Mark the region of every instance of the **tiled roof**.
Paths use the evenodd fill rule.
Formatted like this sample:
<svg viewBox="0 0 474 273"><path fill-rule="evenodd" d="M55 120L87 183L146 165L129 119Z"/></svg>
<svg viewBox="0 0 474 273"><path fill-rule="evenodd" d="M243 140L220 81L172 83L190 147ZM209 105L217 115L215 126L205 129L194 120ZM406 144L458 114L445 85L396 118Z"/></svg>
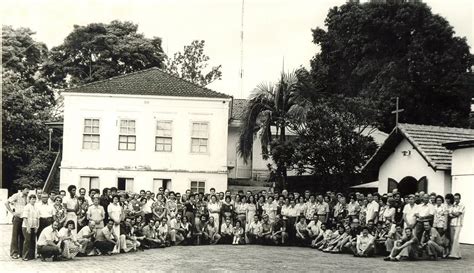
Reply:
<svg viewBox="0 0 474 273"><path fill-rule="evenodd" d="M474 129L467 129L459 128L409 124L399 124L398 130L394 129L381 147L376 152L363 168L364 171L372 171L377 170L405 137L434 170L451 170L451 158L452 152L442 145L446 143L470 140L474 140Z"/></svg>
<svg viewBox="0 0 474 273"><path fill-rule="evenodd" d="M244 99L234 99L233 102L232 115L232 119L239 120L241 120L242 119L246 109L247 103L248 105L248 100Z"/></svg>
<svg viewBox="0 0 474 273"><path fill-rule="evenodd" d="M98 81L67 89L62 92L112 94L143 95L162 96L196 97L215 98L230 98L231 96L208 89L163 71L155 67L151 68Z"/></svg>

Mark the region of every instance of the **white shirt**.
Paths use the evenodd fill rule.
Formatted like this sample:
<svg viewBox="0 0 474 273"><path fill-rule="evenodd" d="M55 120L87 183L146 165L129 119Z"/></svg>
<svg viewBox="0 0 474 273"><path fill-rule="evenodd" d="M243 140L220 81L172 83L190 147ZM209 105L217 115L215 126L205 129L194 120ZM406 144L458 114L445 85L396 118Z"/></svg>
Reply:
<svg viewBox="0 0 474 273"><path fill-rule="evenodd" d="M92 232L88 225L86 226L85 226L81 229L77 235L77 238L79 239L86 238L83 236L87 236Z"/></svg>
<svg viewBox="0 0 474 273"><path fill-rule="evenodd" d="M58 231L53 231L52 225L51 225L42 230L42 231L38 239L37 244L38 246L42 246L47 245L47 241L53 241L53 242L58 240Z"/></svg>
<svg viewBox="0 0 474 273"><path fill-rule="evenodd" d="M379 211L379 204L374 200L367 205L366 218L367 224L369 220L374 220L375 213Z"/></svg>
<svg viewBox="0 0 474 273"><path fill-rule="evenodd" d="M39 217L42 218L48 218L53 217L54 211L54 210L53 206L48 203L45 204L41 201L35 203L35 206L39 213Z"/></svg>
<svg viewBox="0 0 474 273"><path fill-rule="evenodd" d="M429 203L426 204L422 203L417 205L416 206L416 212L418 213L419 217L425 217L430 215L434 215L435 211L435 209L433 205Z"/></svg>
<svg viewBox="0 0 474 273"><path fill-rule="evenodd" d="M417 212L415 203L413 206L413 208L410 204L406 204L403 209L403 214L406 215L406 224L412 226L416 223L416 219L415 214Z"/></svg>

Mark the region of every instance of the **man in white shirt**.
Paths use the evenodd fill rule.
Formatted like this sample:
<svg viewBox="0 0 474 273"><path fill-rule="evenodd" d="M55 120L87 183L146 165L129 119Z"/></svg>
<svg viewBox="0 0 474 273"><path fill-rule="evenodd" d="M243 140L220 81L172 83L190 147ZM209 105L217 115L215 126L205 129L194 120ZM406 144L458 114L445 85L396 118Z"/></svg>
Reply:
<svg viewBox="0 0 474 273"><path fill-rule="evenodd" d="M379 205L374 199L373 195L369 193L368 195L367 193L367 202L368 200L367 208L366 219L366 223L368 223L368 221L373 220L374 222L375 223L378 216L379 209Z"/></svg>
<svg viewBox="0 0 474 273"><path fill-rule="evenodd" d="M374 236L370 235L367 227L364 227L361 234L357 236L356 248L354 252L354 256L361 257L368 257L373 255L374 253Z"/></svg>
<svg viewBox="0 0 474 273"><path fill-rule="evenodd" d="M53 218L54 210L53 206L48 203L49 198L47 193L42 193L41 196L41 201L35 203L35 206L39 213L39 225L37 233L37 238L40 235L42 230L48 226L51 225Z"/></svg>
<svg viewBox="0 0 474 273"><path fill-rule="evenodd" d="M427 222L432 221L434 216L435 210L434 206L430 203L429 202L429 194L424 194L420 197L422 198L422 202L416 206L416 210L415 215L417 222L415 228L415 236L419 239L417 240L421 240L421 237L424 230L424 222Z"/></svg>
<svg viewBox="0 0 474 273"><path fill-rule="evenodd" d="M262 234L262 226L260 221L258 215L255 215L253 220L249 225L248 229L247 230L247 237L250 244L256 244L261 242Z"/></svg>
<svg viewBox="0 0 474 273"><path fill-rule="evenodd" d="M177 213L175 218L174 218L169 221L169 231L171 243L173 245L177 245L181 243L184 239L184 238L181 232L180 233L181 227L181 214Z"/></svg>
<svg viewBox="0 0 474 273"><path fill-rule="evenodd" d="M77 235L77 239L81 246L80 252L83 253L88 254L86 255L90 256L96 253L95 252L93 248L94 241L96 233L95 222L93 221L89 221L88 225L85 226L79 231Z"/></svg>
<svg viewBox="0 0 474 273"><path fill-rule="evenodd" d="M417 211L416 212L415 196L412 194L408 196L407 205L406 203L403 209L403 213L404 227L409 227L413 229L415 227L416 223L416 219L415 214Z"/></svg>
<svg viewBox="0 0 474 273"><path fill-rule="evenodd" d="M37 244L37 251L40 256L42 260L52 257L54 259L58 258L61 254L60 244L58 234L58 229L59 223L55 220L51 225L43 229L38 239Z"/></svg>
<svg viewBox="0 0 474 273"><path fill-rule="evenodd" d="M232 243L233 235L233 226L231 223L231 219L229 218L227 218L223 224L221 226L221 236L220 243L227 244L228 244Z"/></svg>

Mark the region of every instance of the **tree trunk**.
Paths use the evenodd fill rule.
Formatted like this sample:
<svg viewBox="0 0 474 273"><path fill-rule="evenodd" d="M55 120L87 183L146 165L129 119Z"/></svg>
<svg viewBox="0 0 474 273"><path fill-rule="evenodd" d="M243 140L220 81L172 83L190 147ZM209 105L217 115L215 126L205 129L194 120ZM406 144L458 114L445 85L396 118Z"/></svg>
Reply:
<svg viewBox="0 0 474 273"><path fill-rule="evenodd" d="M278 174L278 187L281 192L283 189L287 189L287 170L285 165L279 165L281 166L277 166ZM286 136L285 125L283 122L283 125L280 125L280 132L279 139L280 143L284 143L286 140Z"/></svg>

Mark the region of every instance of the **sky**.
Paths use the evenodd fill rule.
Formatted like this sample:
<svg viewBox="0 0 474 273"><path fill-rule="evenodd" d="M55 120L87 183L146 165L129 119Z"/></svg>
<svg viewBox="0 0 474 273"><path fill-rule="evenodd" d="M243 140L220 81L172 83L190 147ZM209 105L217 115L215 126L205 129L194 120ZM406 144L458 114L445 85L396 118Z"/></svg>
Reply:
<svg viewBox="0 0 474 273"><path fill-rule="evenodd" d="M222 79L208 85L211 89L231 95L237 98L247 98L253 89L260 83L276 82L282 70L291 71L301 66L308 68L310 59L319 51L318 47L312 43L311 29L324 26L324 20L330 8L344 4L346 0L245 0L244 19L244 78L240 80L241 52L240 40L242 0L81 0L2 0L0 15L2 24L17 27L27 27L36 32L35 39L45 43L49 48L59 45L72 30L74 25L86 25L90 23L108 23L113 20L131 21L139 25L138 31L149 37L162 37L164 52L171 56L193 40L206 40L205 53L210 57L209 66L222 65ZM444 17L450 22L458 36L466 37L470 46L474 46L474 0L423 0L431 7L433 12Z"/></svg>

